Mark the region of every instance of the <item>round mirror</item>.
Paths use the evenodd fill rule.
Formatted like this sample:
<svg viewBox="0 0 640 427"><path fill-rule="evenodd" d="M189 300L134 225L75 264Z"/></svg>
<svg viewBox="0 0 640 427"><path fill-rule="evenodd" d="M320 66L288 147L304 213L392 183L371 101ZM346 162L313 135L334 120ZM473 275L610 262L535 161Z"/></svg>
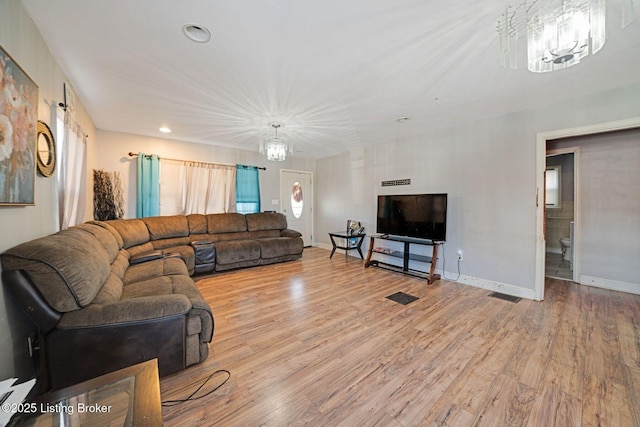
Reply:
<svg viewBox="0 0 640 427"><path fill-rule="evenodd" d="M52 133L49 127L43 121L38 121L37 130L37 158L38 172L45 177L49 177L52 175L55 168L56 159L55 154L55 141Z"/></svg>

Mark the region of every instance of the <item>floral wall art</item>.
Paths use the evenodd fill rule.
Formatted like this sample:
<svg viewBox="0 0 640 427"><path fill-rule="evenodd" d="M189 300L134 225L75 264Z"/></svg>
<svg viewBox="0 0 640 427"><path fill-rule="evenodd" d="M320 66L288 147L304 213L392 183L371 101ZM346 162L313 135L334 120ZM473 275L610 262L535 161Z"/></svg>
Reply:
<svg viewBox="0 0 640 427"><path fill-rule="evenodd" d="M35 152L37 132L38 87L4 49L0 46L0 205L34 205L36 163L35 158Z"/></svg>

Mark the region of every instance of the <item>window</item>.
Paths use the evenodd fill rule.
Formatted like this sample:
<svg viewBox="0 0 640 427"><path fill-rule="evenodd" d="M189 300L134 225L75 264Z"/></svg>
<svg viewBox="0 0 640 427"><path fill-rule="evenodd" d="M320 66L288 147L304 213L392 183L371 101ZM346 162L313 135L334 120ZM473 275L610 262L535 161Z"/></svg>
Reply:
<svg viewBox="0 0 640 427"><path fill-rule="evenodd" d="M552 209L561 207L561 165L549 166L546 168L545 179L545 206Z"/></svg>

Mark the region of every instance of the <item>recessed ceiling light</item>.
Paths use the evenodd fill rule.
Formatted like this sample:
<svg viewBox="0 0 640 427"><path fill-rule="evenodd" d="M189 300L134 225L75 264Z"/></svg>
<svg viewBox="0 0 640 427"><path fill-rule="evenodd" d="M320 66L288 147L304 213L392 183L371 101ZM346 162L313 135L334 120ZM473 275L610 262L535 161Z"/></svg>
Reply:
<svg viewBox="0 0 640 427"><path fill-rule="evenodd" d="M184 34L191 40L198 43L205 43L211 40L211 34L209 30L205 27L199 25L193 24L185 24L182 29Z"/></svg>
<svg viewBox="0 0 640 427"><path fill-rule="evenodd" d="M160 132L165 133L171 133L171 129L167 127L160 127L159 130Z"/></svg>

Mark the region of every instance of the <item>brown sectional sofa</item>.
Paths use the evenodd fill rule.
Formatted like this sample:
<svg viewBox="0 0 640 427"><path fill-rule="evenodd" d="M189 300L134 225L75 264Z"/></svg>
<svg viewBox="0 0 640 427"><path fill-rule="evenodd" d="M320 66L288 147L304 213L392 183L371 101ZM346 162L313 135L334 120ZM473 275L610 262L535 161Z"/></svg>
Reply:
<svg viewBox="0 0 640 427"><path fill-rule="evenodd" d="M215 322L210 308L190 275L299 259L302 254L302 240L299 233L286 229L286 218L279 213L246 214L223 214L174 216L108 221L93 221L19 245L1 254L3 284L30 316L38 328L41 363L41 391L60 388L149 359L158 358L160 374L165 375L206 360Z"/></svg>
<svg viewBox="0 0 640 427"><path fill-rule="evenodd" d="M183 259L190 274L217 271L268 264L299 259L303 250L303 241L299 232L287 229L286 217L279 213L259 213L243 215L235 213L207 214L198 214L143 218L100 222L96 221L91 223L107 227L113 227L123 238L123 246L133 258L155 256L178 256ZM194 244L208 244L215 248L215 267L209 271L197 271L199 266L196 262Z"/></svg>

